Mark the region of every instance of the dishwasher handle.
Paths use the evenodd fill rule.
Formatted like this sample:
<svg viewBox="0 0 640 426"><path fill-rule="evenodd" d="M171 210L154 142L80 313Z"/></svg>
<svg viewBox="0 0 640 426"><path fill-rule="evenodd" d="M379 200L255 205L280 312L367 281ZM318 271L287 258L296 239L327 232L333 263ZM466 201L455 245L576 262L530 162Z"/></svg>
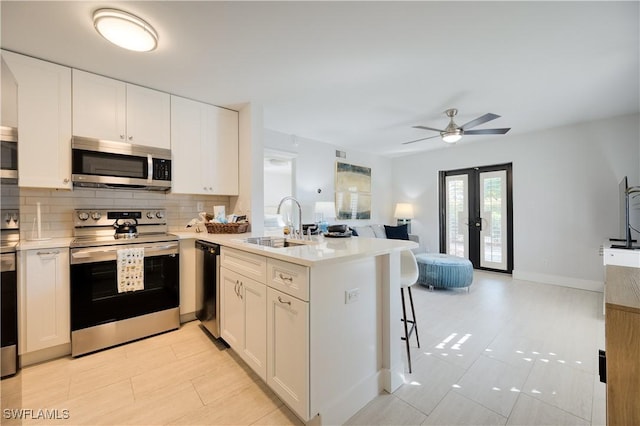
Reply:
<svg viewBox="0 0 640 426"><path fill-rule="evenodd" d="M208 252L211 254L219 255L220 253L220 246L217 244L201 240L197 240L195 243L195 249L200 250Z"/></svg>

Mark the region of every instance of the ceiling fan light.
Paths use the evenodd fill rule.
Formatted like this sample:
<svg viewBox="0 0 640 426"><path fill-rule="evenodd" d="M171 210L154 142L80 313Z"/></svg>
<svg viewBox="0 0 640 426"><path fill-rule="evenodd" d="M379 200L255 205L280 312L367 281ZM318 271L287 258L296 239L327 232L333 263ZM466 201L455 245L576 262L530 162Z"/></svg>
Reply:
<svg viewBox="0 0 640 426"><path fill-rule="evenodd" d="M462 135L460 131L456 131L458 132L453 132L443 133L442 136L442 140L447 143L451 143L451 144L455 143L461 139Z"/></svg>
<svg viewBox="0 0 640 426"><path fill-rule="evenodd" d="M136 16L120 10L112 9L99 9L94 12L93 17L94 26L97 32L108 41L120 47L133 51L144 52L153 50L157 47L158 39L158 35L154 28L142 19Z"/></svg>

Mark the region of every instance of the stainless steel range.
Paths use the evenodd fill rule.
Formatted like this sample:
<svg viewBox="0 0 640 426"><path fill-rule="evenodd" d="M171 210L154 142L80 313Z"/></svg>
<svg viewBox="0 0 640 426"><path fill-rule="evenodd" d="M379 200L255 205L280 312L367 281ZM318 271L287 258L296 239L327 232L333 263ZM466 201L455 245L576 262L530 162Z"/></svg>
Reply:
<svg viewBox="0 0 640 426"><path fill-rule="evenodd" d="M166 209L81 209L74 211L74 240L70 246L72 356L77 356L163 332L179 328L179 262L178 237L167 233Z"/></svg>

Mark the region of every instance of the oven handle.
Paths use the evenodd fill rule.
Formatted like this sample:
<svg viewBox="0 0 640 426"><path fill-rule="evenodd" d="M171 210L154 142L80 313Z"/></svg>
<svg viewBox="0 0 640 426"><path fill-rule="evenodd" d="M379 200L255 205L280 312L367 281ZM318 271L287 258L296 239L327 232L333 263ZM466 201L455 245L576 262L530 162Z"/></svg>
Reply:
<svg viewBox="0 0 640 426"><path fill-rule="evenodd" d="M70 265L77 264L100 262L105 261L116 261L118 250L123 249L140 247L142 245L123 245L119 246L98 247L70 249ZM144 257L170 256L174 256L178 254L178 243L175 242L150 245L144 245Z"/></svg>

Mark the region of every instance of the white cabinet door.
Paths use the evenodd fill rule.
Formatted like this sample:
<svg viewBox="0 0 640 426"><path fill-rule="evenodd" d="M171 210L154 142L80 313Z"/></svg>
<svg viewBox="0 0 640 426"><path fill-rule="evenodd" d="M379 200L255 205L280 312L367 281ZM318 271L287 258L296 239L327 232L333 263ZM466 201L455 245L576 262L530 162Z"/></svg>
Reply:
<svg viewBox="0 0 640 426"><path fill-rule="evenodd" d="M208 193L202 182L201 172L202 168L202 149L204 145L202 141L205 140L206 124L206 111L202 103L171 95L171 139L172 161L172 193L187 194L203 194Z"/></svg>
<svg viewBox="0 0 640 426"><path fill-rule="evenodd" d="M140 145L170 149L170 94L73 69L73 135L78 136L115 141L124 141Z"/></svg>
<svg viewBox="0 0 640 426"><path fill-rule="evenodd" d="M240 280L242 276L223 267L220 270L220 281L221 301L220 305L221 313L221 336L237 353L241 353L244 347L245 335L245 322L244 303L240 289Z"/></svg>
<svg viewBox="0 0 640 426"><path fill-rule="evenodd" d="M207 151L203 158L206 162L203 166L205 185L211 188L211 193L222 195L238 195L239 191L238 186L239 137L238 130L238 112L213 106L208 107L208 120Z"/></svg>
<svg viewBox="0 0 640 426"><path fill-rule="evenodd" d="M71 69L18 54L3 51L2 55L17 81L18 87L18 154L19 186L24 187L32 187L66 189L71 189Z"/></svg>
<svg viewBox="0 0 640 426"><path fill-rule="evenodd" d="M127 140L132 143L139 145L149 146L166 149L171 149L170 130L170 95L166 93L130 84L126 84L127 90L126 94L127 98Z"/></svg>
<svg viewBox="0 0 640 426"><path fill-rule="evenodd" d="M266 285L242 276L240 280L241 293L244 299L245 319L245 343L241 355L243 359L262 379L266 381L266 324L265 320L266 314Z"/></svg>
<svg viewBox="0 0 640 426"><path fill-rule="evenodd" d="M309 304L272 288L268 286L267 291L267 382L271 389L292 409L303 419L309 419Z"/></svg>
<svg viewBox="0 0 640 426"><path fill-rule="evenodd" d="M30 250L20 254L25 257L22 262L21 295L20 299L21 309L20 334L20 353L27 353L70 342L70 301L69 278L69 260L67 248L56 248L52 249Z"/></svg>
<svg viewBox="0 0 640 426"><path fill-rule="evenodd" d="M221 266L220 270L221 300L221 336L234 350L262 379L266 381L266 285L251 279L227 268Z"/></svg>
<svg viewBox="0 0 640 426"><path fill-rule="evenodd" d="M196 258L195 239L181 239L179 245L180 290L180 315L194 314L196 310Z"/></svg>
<svg viewBox="0 0 640 426"><path fill-rule="evenodd" d="M177 193L215 195L238 195L238 112L183 98L171 96L171 140L173 176L172 192Z"/></svg>
<svg viewBox="0 0 640 426"><path fill-rule="evenodd" d="M126 84L120 81L74 69L73 74L73 136L78 136L116 141L126 141Z"/></svg>

